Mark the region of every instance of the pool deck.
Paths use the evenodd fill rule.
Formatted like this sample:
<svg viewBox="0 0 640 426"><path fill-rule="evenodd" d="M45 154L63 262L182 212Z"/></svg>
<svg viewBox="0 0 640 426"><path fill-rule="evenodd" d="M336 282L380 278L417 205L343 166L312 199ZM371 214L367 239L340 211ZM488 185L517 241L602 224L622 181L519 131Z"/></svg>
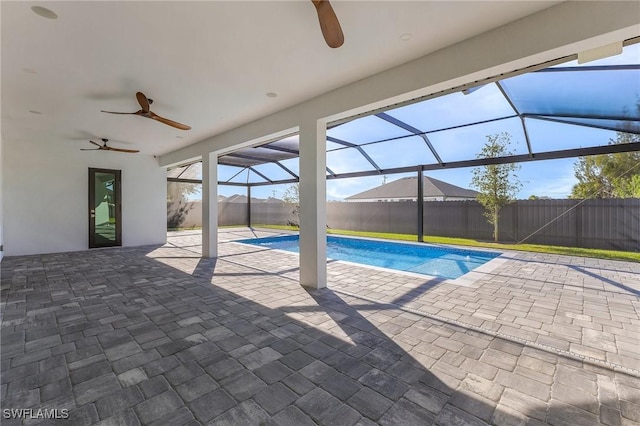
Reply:
<svg viewBox="0 0 640 426"><path fill-rule="evenodd" d="M137 425L141 424L400 425L551 424L555 425L640 424L640 263L518 252L490 262L468 277L454 281L423 277L329 260L327 289L308 291L298 285L298 255L236 243L231 240L274 235L278 231L221 228L219 258L202 260L200 232L169 233L167 245L5 258L1 262L2 296L1 384L2 408L68 409L70 418L59 424ZM2 424L51 424L54 420L3 420Z"/></svg>

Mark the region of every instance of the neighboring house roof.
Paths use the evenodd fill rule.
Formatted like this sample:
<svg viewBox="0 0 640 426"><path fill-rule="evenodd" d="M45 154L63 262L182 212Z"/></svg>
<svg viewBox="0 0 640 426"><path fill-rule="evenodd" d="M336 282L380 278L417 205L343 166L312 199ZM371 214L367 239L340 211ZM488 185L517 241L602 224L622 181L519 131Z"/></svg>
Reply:
<svg viewBox="0 0 640 426"><path fill-rule="evenodd" d="M284 201L280 199L276 198L270 196L265 200L262 202L269 203L283 203Z"/></svg>
<svg viewBox="0 0 640 426"><path fill-rule="evenodd" d="M390 182L346 198L348 200L371 199L381 200L390 199L417 199L417 177L407 177L394 181ZM466 198L475 199L479 192L463 188L426 176L424 177L423 194L425 198Z"/></svg>
<svg viewBox="0 0 640 426"><path fill-rule="evenodd" d="M226 198L224 201L228 203L235 202L241 202L246 203L247 197L244 195L235 194Z"/></svg>
<svg viewBox="0 0 640 426"><path fill-rule="evenodd" d="M229 203L246 203L247 199L246 195L235 194L226 198L222 201ZM251 197L251 204L264 203L283 203L283 201L277 198L269 197L266 199Z"/></svg>

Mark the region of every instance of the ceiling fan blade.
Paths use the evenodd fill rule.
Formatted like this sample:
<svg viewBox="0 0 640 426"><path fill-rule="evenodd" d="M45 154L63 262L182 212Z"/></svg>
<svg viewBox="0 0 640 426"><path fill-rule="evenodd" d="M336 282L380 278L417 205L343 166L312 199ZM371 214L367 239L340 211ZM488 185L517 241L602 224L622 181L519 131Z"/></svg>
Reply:
<svg viewBox="0 0 640 426"><path fill-rule="evenodd" d="M100 150L100 148L96 148L98 149L79 149L82 151L89 151L96 150Z"/></svg>
<svg viewBox="0 0 640 426"><path fill-rule="evenodd" d="M123 149L119 148L107 147L108 150L120 152L129 153L136 153L140 152L139 150Z"/></svg>
<svg viewBox="0 0 640 426"><path fill-rule="evenodd" d="M136 98L141 107L141 109L135 112L130 113L109 111L101 110L101 112L116 114L133 115L137 115L155 120L178 129L185 130L190 130L192 127L165 118L158 115L149 110L149 106L151 102L142 92L136 92Z"/></svg>
<svg viewBox="0 0 640 426"><path fill-rule="evenodd" d="M149 111L150 118L168 125L181 130L190 130L191 128L190 126L186 125L167 119L156 114L150 111L150 113Z"/></svg>
<svg viewBox="0 0 640 426"><path fill-rule="evenodd" d="M147 97L141 92L137 92L136 95L137 100L141 107L143 112L148 113L149 111L149 101Z"/></svg>
<svg viewBox="0 0 640 426"><path fill-rule="evenodd" d="M101 110L101 112L113 114L123 114L127 115L134 114L139 114L137 113L141 111L135 112L130 113L128 112L117 112Z"/></svg>
<svg viewBox="0 0 640 426"><path fill-rule="evenodd" d="M96 142L95 142L91 140L89 140L89 142L99 147L102 146Z"/></svg>
<svg viewBox="0 0 640 426"><path fill-rule="evenodd" d="M324 38L329 47L334 48L340 47L344 42L344 36L340 24L330 3L328 0L312 0L312 2L316 8L321 29Z"/></svg>

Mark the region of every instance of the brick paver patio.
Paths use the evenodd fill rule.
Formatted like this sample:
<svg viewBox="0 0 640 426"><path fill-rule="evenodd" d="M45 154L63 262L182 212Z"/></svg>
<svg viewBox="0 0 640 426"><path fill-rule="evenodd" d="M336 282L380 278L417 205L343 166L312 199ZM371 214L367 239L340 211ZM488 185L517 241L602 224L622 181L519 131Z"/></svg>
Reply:
<svg viewBox="0 0 640 426"><path fill-rule="evenodd" d="M135 425L139 424L314 425L413 425L552 424L557 425L640 424L640 264L530 253L512 253L469 279L449 282L332 261L328 263L329 289L308 292L298 285L298 255L234 243L232 239L271 235L275 232L242 228L220 230L220 255L218 259L200 259L200 232L170 233L167 245L5 258L2 262L2 293L1 388L3 409L52 409L69 409L69 417L58 424ZM49 424L56 420L26 419L23 424ZM3 410L2 425L22 424L22 420L7 420Z"/></svg>

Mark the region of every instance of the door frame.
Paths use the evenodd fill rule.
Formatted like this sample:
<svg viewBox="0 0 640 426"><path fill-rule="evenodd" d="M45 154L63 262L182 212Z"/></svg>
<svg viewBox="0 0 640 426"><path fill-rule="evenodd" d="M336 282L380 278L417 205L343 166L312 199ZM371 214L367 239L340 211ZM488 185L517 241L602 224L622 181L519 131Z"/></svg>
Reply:
<svg viewBox="0 0 640 426"><path fill-rule="evenodd" d="M117 170L97 168L88 168L88 217L89 239L89 248L111 247L118 246L122 246L122 223L121 174L121 170ZM116 220L115 235L115 242L107 244L101 244L96 241L95 234L95 177L96 173L109 173L115 175L115 183L114 187L115 197L115 216Z"/></svg>

